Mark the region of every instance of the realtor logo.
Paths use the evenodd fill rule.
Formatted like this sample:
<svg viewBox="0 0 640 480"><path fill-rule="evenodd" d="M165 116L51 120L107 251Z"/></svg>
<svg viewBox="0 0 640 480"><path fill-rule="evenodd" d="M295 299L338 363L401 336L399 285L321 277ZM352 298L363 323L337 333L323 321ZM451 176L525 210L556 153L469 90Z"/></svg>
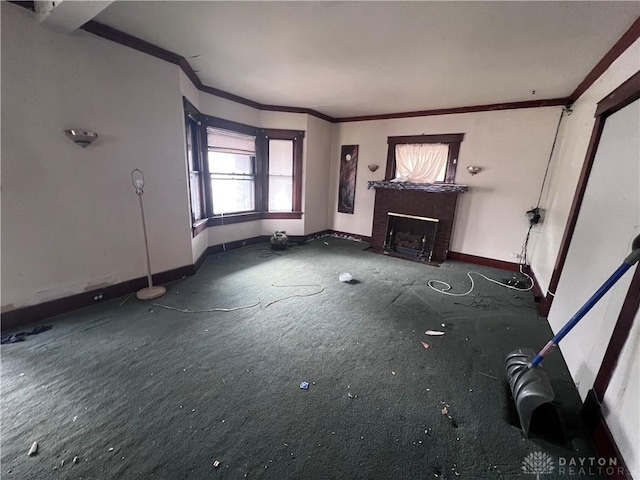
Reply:
<svg viewBox="0 0 640 480"><path fill-rule="evenodd" d="M536 480L540 480L540 475L553 473L555 466L552 457L543 452L532 452L524 458L522 465L522 469L525 474L531 474L536 475Z"/></svg>

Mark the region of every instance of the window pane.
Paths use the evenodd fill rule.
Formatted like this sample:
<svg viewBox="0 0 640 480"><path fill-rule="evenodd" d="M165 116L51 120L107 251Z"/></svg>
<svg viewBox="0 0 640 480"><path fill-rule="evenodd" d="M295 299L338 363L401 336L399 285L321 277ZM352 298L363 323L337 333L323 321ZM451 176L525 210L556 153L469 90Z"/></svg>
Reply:
<svg viewBox="0 0 640 480"><path fill-rule="evenodd" d="M255 210L255 190L253 177L241 176L211 176L212 204L214 214L219 214L243 212Z"/></svg>
<svg viewBox="0 0 640 480"><path fill-rule="evenodd" d="M415 183L426 183L443 182L445 179L449 150L448 144L400 144L396 146L395 154L396 156L396 178Z"/></svg>
<svg viewBox="0 0 640 480"><path fill-rule="evenodd" d="M276 175L293 176L293 140L269 140L269 175Z"/></svg>
<svg viewBox="0 0 640 480"><path fill-rule="evenodd" d="M213 152L208 152L208 165L210 173L243 174L253 174L253 157L249 155L243 155L227 153Z"/></svg>
<svg viewBox="0 0 640 480"><path fill-rule="evenodd" d="M201 219L203 217L201 198L200 192L199 175L198 173L190 173L190 181L189 179L190 192L192 219L194 221Z"/></svg>
<svg viewBox="0 0 640 480"><path fill-rule="evenodd" d="M292 203L293 197L292 192L293 180L291 176L269 176L269 204L268 208L270 212L292 212Z"/></svg>

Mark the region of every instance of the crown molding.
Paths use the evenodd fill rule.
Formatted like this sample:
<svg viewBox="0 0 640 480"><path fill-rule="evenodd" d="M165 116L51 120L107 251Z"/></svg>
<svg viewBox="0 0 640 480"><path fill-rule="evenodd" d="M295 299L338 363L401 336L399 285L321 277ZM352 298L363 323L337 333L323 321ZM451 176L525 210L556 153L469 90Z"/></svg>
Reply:
<svg viewBox="0 0 640 480"><path fill-rule="evenodd" d="M569 98L561 98L513 102L471 106L438 109L384 114L349 117L344 117L335 119L337 123L345 122L366 121L415 117L469 113L514 109L531 108L566 105L569 101Z"/></svg>
<svg viewBox="0 0 640 480"><path fill-rule="evenodd" d="M638 17L631 26L588 74L569 97L572 103L576 101L614 62L618 57L640 37L640 17Z"/></svg>

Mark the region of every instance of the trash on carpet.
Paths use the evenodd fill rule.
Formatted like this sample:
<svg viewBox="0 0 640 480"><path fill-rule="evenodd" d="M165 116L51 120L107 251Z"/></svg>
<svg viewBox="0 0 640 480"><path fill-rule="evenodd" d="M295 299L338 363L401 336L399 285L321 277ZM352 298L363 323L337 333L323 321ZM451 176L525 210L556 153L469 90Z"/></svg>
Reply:
<svg viewBox="0 0 640 480"><path fill-rule="evenodd" d="M213 463L213 467L216 468L220 465L220 462L217 460L216 459Z"/></svg>
<svg viewBox="0 0 640 480"><path fill-rule="evenodd" d="M346 272L339 274L339 280L342 282L349 282L353 280L353 278L351 274Z"/></svg>
<svg viewBox="0 0 640 480"><path fill-rule="evenodd" d="M110 452L111 452L115 449L112 447L111 447L107 450Z"/></svg>
<svg viewBox="0 0 640 480"><path fill-rule="evenodd" d="M424 333L427 335L432 336L441 336L445 334L445 332L432 330L428 330Z"/></svg>
<svg viewBox="0 0 640 480"><path fill-rule="evenodd" d="M33 456L37 454L38 450L38 443L34 441L31 447L28 452L28 456Z"/></svg>
<svg viewBox="0 0 640 480"><path fill-rule="evenodd" d="M498 380L498 378L494 376L481 372L476 372L479 374L495 380Z"/></svg>
<svg viewBox="0 0 640 480"><path fill-rule="evenodd" d="M0 343L3 344L18 343L26 340L26 336L38 334L49 330L54 327L47 325L45 325L35 327L31 330L12 334L3 335L0 339Z"/></svg>
<svg viewBox="0 0 640 480"><path fill-rule="evenodd" d="M76 464L79 462L79 458L76 456L75 455L72 461L75 465Z"/></svg>
<svg viewBox="0 0 640 480"><path fill-rule="evenodd" d="M423 341L421 342L424 348L427 349L431 346L427 343Z"/></svg>
<svg viewBox="0 0 640 480"><path fill-rule="evenodd" d="M300 389L307 390L308 390L309 386L309 383L304 381L303 380L300 384Z"/></svg>
<svg viewBox="0 0 640 480"><path fill-rule="evenodd" d="M353 399L357 399L358 397L358 395L354 395L350 392L348 392L347 396L349 397L347 398Z"/></svg>
<svg viewBox="0 0 640 480"><path fill-rule="evenodd" d="M447 406L443 406L441 411L442 413L442 415L448 415L449 412Z"/></svg>

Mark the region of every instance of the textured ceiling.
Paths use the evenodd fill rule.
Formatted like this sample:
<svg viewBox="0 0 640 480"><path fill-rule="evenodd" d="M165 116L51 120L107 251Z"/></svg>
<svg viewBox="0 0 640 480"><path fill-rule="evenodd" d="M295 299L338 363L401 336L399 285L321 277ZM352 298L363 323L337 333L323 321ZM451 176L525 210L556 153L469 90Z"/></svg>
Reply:
<svg viewBox="0 0 640 480"><path fill-rule="evenodd" d="M108 6L95 20L185 57L204 84L265 104L310 108L334 117L344 117L564 97L569 95L640 14L640 2L337 2L333 1L311 2L225 2L117 1Z"/></svg>

